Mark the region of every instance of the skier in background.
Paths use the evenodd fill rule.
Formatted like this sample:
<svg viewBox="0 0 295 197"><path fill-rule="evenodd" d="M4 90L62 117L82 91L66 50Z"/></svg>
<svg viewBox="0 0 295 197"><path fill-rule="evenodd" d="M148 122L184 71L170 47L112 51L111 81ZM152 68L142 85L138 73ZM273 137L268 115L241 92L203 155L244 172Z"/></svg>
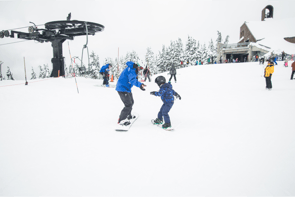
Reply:
<svg viewBox="0 0 295 197"><path fill-rule="evenodd" d="M274 64L272 60L270 58L268 61L268 64L265 69L265 73L264 76L266 80L266 89L271 90L272 88L272 86L271 77L274 71Z"/></svg>
<svg viewBox="0 0 295 197"><path fill-rule="evenodd" d="M103 66L100 70L100 74L104 75L103 76L103 85L106 85L106 87L109 87L109 73L110 69L112 66L111 64L107 64Z"/></svg>
<svg viewBox="0 0 295 197"><path fill-rule="evenodd" d="M277 57L274 57L273 61L277 66L277 61L276 63Z"/></svg>
<svg viewBox="0 0 295 197"><path fill-rule="evenodd" d="M260 64L264 64L264 58L266 57L262 56L260 60Z"/></svg>
<svg viewBox="0 0 295 197"><path fill-rule="evenodd" d="M173 76L174 76L175 84L177 80L176 79L176 69L174 64L172 64L170 71L171 76L169 80L170 83Z"/></svg>
<svg viewBox="0 0 295 197"><path fill-rule="evenodd" d="M133 96L131 90L133 86L139 87L141 90L145 91L144 87L146 86L143 83L139 82L137 78L138 72L143 68L138 66L138 65L131 61L126 62L127 67L122 72L119 78L116 86L116 90L125 106L121 112L118 122L121 126L126 126L130 125L130 120L136 118L134 115L131 115L132 107L134 103Z"/></svg>
<svg viewBox="0 0 295 197"><path fill-rule="evenodd" d="M288 58L286 58L285 61L284 66L287 67L288 67Z"/></svg>
<svg viewBox="0 0 295 197"><path fill-rule="evenodd" d="M165 124L162 125L163 130L164 129L171 128L171 123L170 118L168 114L172 107L174 103L174 96L175 96L181 100L181 98L179 94L172 89L172 86L170 82L166 83L166 81L165 77L161 76L158 76L155 80L155 82L160 88L159 92L154 91L150 92L151 95L160 96L164 104L162 106L158 114L158 116L154 121L153 123L156 124L162 124L163 122L163 116L164 118Z"/></svg>
<svg viewBox="0 0 295 197"><path fill-rule="evenodd" d="M286 55L284 51L282 53L282 61L284 61L285 55Z"/></svg>
<svg viewBox="0 0 295 197"><path fill-rule="evenodd" d="M150 72L149 67L146 66L146 67L143 72L144 76L145 76L145 80L144 80L145 82L148 77L150 83L151 81L150 76Z"/></svg>

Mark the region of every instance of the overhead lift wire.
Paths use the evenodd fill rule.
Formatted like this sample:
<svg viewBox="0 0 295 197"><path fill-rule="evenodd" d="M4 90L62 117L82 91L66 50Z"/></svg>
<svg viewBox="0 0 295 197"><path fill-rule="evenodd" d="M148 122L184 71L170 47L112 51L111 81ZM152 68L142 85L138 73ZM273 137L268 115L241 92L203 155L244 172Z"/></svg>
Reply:
<svg viewBox="0 0 295 197"><path fill-rule="evenodd" d="M31 41L29 40L22 40L24 41L20 41L8 43L0 44L0 46L11 44L20 43L20 42ZM32 26L26 26L24 27L15 28L11 29L7 29L7 31L9 31L13 30L27 28ZM41 24L39 25L35 25L37 28L37 26L41 26L45 24Z"/></svg>

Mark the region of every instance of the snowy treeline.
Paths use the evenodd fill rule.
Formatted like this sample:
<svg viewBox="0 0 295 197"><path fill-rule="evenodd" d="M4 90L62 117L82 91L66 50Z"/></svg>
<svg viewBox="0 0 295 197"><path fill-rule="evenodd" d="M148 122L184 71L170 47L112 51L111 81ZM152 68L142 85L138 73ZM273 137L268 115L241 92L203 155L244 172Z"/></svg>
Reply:
<svg viewBox="0 0 295 197"><path fill-rule="evenodd" d="M222 37L219 31L217 33L218 37L215 45L212 39L207 43L202 44L191 36L188 36L188 39L184 45L182 41L179 37L176 41L171 41L169 46L162 45L162 50L157 53L153 52L149 46L146 50L146 53L144 59L140 59L136 51L128 52L125 56L113 59L114 58L109 57L105 59L103 65L100 66L99 57L93 50L89 58L90 62L88 63L87 59L83 59L83 65L79 57L72 57L71 64L68 68L65 64L65 77L76 76L80 76L92 78L97 79L101 79L102 77L99 73L101 66L108 64L112 64L111 73L115 79L118 79L121 73L126 67L126 62L132 61L138 64L143 67L149 67L152 75L170 70L172 64L175 64L177 68L180 68L204 64L211 64L219 61L217 60L218 44L222 42ZM45 78L51 76L47 65L44 65L43 68L39 66L40 69L39 78ZM32 68L32 79L36 78L36 74ZM228 43L228 35L225 40L224 44Z"/></svg>
<svg viewBox="0 0 295 197"><path fill-rule="evenodd" d="M114 62L111 58L107 58L103 65L108 64L112 64L113 66L111 70L115 78L118 78L123 69L126 67L126 61L132 61L137 63L143 67L149 67L152 75L155 74L167 71L170 69L172 64L174 64L179 68L191 66L202 64L211 64L217 62L217 43L222 41L221 33L218 30L218 38L215 45L212 39L210 41L206 46L206 44L202 44L191 36L188 36L188 39L185 45L183 45L182 41L179 37L176 41L171 41L169 46L163 45L162 50L155 54L150 47L147 48L144 60L141 60L138 55L135 51L128 52L125 57L115 58ZM227 35L225 42L226 44L229 38Z"/></svg>
<svg viewBox="0 0 295 197"><path fill-rule="evenodd" d="M169 47L163 46L161 50L156 58L156 64L160 72L166 71L170 69L172 64L175 64L179 68L197 65L202 64L207 64L216 62L217 52L217 47L218 46L214 45L212 38L208 45L204 44L200 44L200 42L188 35L188 39L184 47L180 38L175 41L171 41Z"/></svg>

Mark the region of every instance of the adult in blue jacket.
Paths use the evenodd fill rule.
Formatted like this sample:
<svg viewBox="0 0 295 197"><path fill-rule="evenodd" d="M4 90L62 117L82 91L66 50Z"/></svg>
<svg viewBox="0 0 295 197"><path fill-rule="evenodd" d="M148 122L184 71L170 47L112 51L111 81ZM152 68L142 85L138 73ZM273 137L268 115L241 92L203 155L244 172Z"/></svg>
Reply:
<svg viewBox="0 0 295 197"><path fill-rule="evenodd" d="M130 123L129 119L135 118L135 117L131 115L132 107L134 103L133 96L131 90L133 86L139 87L142 91L146 90L144 89L145 85L142 83L138 81L137 77L138 71L142 69L142 67L138 67L140 66L131 61L126 62L127 67L122 72L119 78L116 86L116 90L125 106L121 112L120 116L119 117L118 123L123 126L123 125L128 126Z"/></svg>
<svg viewBox="0 0 295 197"><path fill-rule="evenodd" d="M100 72L103 76L103 85L106 85L106 87L109 87L109 73L110 69L112 66L111 64L107 64L103 66L102 67L100 70Z"/></svg>

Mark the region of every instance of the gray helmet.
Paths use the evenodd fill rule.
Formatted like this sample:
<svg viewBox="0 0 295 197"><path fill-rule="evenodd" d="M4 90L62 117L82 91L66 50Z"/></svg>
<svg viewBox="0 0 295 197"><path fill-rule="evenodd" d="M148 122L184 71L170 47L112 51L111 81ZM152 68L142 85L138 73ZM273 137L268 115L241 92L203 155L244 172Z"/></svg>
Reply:
<svg viewBox="0 0 295 197"><path fill-rule="evenodd" d="M165 77L161 76L159 76L155 79L155 83L157 83L160 88L160 85L164 84L165 82L166 84L166 80Z"/></svg>

